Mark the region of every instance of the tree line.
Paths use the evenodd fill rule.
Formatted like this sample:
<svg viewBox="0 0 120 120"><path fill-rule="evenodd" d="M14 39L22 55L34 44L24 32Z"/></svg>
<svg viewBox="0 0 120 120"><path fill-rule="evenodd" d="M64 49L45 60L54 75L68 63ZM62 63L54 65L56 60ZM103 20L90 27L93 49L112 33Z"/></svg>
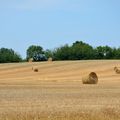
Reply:
<svg viewBox="0 0 120 120"><path fill-rule="evenodd" d="M1 48L0 51L0 63L6 63L17 62L21 62L22 61L22 57L12 49L5 48Z"/></svg>
<svg viewBox="0 0 120 120"><path fill-rule="evenodd" d="M54 60L85 60L102 59L120 59L120 48L113 48L109 46L102 46L94 47L84 42L80 41L76 41L71 45L66 44L66 45L61 46L52 50L45 50L40 46L33 45L29 46L26 52L26 58L24 61L21 56L12 49L5 48L1 48L0 51L0 63L5 63L18 62L27 61L32 58L35 61L44 61L51 57Z"/></svg>
<svg viewBox="0 0 120 120"><path fill-rule="evenodd" d="M52 50L45 50L45 52L41 46L30 46L27 50L27 59L28 59L33 56L34 53L38 53L45 54L45 55L47 58L52 57L54 61L55 60L85 60L102 59L120 59L120 48L113 48L109 46L103 46L93 47L90 45L84 42L80 41L77 41L75 42L71 45L69 45L67 44L60 47L56 48Z"/></svg>

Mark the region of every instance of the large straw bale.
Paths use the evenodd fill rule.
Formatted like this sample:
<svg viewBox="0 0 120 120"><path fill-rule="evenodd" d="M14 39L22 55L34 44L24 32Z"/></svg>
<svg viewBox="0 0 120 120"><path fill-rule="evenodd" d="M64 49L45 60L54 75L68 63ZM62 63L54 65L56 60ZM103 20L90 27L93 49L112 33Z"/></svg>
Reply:
<svg viewBox="0 0 120 120"><path fill-rule="evenodd" d="M114 71L118 74L120 74L120 69L118 67L114 67Z"/></svg>
<svg viewBox="0 0 120 120"><path fill-rule="evenodd" d="M98 77L96 73L94 72L89 73L87 76L86 76L82 78L82 83L85 84L97 84L98 82Z"/></svg>

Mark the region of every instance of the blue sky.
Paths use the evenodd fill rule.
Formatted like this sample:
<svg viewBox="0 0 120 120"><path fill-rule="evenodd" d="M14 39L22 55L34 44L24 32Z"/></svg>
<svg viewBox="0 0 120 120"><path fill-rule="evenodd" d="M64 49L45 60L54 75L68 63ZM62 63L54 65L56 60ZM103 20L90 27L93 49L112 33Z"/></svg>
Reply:
<svg viewBox="0 0 120 120"><path fill-rule="evenodd" d="M81 40L90 44L95 47L101 45L108 45L114 47L120 47L120 0L0 0L0 47L12 48L24 57L25 57L26 53L26 49L31 45L41 45L45 49L52 49L60 46L66 44L71 44L77 40Z"/></svg>

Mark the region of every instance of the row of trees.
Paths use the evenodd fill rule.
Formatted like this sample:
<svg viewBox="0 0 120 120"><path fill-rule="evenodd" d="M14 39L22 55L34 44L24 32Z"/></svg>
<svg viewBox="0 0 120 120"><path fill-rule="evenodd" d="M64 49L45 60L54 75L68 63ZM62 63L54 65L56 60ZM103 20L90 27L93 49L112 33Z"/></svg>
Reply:
<svg viewBox="0 0 120 120"><path fill-rule="evenodd" d="M120 48L112 48L108 46L99 46L95 48L88 44L81 41L77 41L70 46L66 44L66 45L60 47L53 50L46 50L45 52L41 46L30 46L27 50L27 59L28 59L33 56L34 53L39 54L45 54L45 55L47 58L52 57L54 61L55 60L81 60L98 59L120 59Z"/></svg>
<svg viewBox="0 0 120 120"><path fill-rule="evenodd" d="M99 46L95 48L94 48L88 44L81 42L83 41L78 42L80 41L76 41L72 46L65 45L54 50L55 51L50 52L50 55L52 52L52 57L56 60L81 60L96 59L120 59L120 48L116 49L118 48L112 48L108 46Z"/></svg>
<svg viewBox="0 0 120 120"><path fill-rule="evenodd" d="M0 63L5 63L18 62L22 61L22 60L21 56L14 51L15 50L5 48L1 48L0 51Z"/></svg>
<svg viewBox="0 0 120 120"><path fill-rule="evenodd" d="M120 59L120 48L116 49L118 48L112 48L108 46L99 46L95 48L94 48L88 44L81 42L83 41L78 42L80 41L76 41L72 46L65 45L61 47L56 49L53 53L53 58L54 56L55 60L80 60L95 59Z"/></svg>
<svg viewBox="0 0 120 120"><path fill-rule="evenodd" d="M26 53L26 61L27 61L31 58L33 58L34 61L43 61L48 59L46 58L52 57L54 61L55 60L80 60L97 59L120 59L120 48L112 48L108 46L101 46L95 47L95 48L88 44L81 41L76 41L71 45L67 45L67 44L63 46L57 48L53 50L42 50L44 49L40 46L31 45L27 50ZM15 50L5 48L1 48L0 51L0 63L16 62L20 62L23 61L23 60L19 54L14 51Z"/></svg>

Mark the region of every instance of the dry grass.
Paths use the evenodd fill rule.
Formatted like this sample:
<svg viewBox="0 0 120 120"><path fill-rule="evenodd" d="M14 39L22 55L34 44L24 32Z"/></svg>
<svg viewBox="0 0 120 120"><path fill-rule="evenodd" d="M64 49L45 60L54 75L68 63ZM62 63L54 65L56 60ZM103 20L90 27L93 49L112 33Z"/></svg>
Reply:
<svg viewBox="0 0 120 120"><path fill-rule="evenodd" d="M30 63L8 64L1 64L0 67L0 120L119 120L120 118L120 74L115 74L113 70L113 66L119 66L120 61L67 61L65 62L54 62L48 63L50 62L40 63L34 63L28 64ZM91 71L91 70L97 72L99 79L99 84L95 85L83 85L81 80L82 76L87 75L85 74ZM41 69L38 73L34 73L31 69L32 66L37 66Z"/></svg>
<svg viewBox="0 0 120 120"><path fill-rule="evenodd" d="M26 112L22 113L24 112L11 112L8 114L9 113L2 114L0 120L119 120L120 118L120 116L119 111L114 110L116 109L110 109L106 108L108 109L104 109L98 112L93 111L89 111L89 112L84 111L68 112L70 113L66 112L57 112L51 113L41 112L41 113L36 111Z"/></svg>

